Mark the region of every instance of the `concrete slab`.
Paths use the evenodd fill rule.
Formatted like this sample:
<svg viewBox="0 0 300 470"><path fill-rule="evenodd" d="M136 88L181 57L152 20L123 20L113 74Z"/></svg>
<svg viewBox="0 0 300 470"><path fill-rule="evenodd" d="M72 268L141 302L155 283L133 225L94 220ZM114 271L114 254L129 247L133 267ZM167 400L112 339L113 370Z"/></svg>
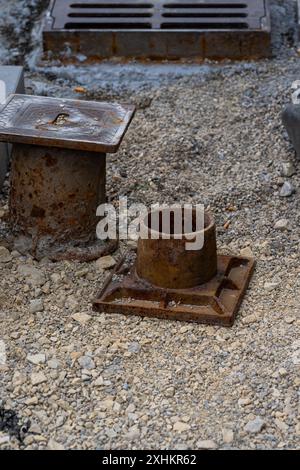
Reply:
<svg viewBox="0 0 300 470"><path fill-rule="evenodd" d="M24 81L23 67L19 66L0 66L0 105L5 100L7 96L13 93L17 93L21 94L25 92ZM7 172L11 145L10 146L4 143L0 143L0 191L1 189Z"/></svg>

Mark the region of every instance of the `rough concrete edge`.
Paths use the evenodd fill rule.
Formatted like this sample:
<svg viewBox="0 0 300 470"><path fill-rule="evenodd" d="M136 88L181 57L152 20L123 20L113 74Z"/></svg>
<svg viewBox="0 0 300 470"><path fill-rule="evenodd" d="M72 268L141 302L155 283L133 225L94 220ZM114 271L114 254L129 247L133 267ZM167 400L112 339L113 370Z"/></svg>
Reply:
<svg viewBox="0 0 300 470"><path fill-rule="evenodd" d="M0 143L0 192L1 190L7 173L12 146L9 144L4 143ZM16 83L17 85L14 91L17 93L21 94L25 93L24 70L22 66L8 66L6 67L14 68L17 73L18 70L18 76L16 73ZM1 66L4 67L6 66Z"/></svg>

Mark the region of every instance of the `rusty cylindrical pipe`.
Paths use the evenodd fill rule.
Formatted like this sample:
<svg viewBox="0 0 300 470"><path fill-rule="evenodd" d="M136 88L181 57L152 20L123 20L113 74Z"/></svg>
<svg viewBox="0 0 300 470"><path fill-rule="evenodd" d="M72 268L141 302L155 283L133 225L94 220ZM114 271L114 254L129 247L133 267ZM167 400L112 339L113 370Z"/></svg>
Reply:
<svg viewBox="0 0 300 470"><path fill-rule="evenodd" d="M141 229L148 230L149 235L147 240L140 238L138 242L138 252L137 257L136 272L139 277L144 279L153 285L163 288L176 289L184 289L199 286L207 282L216 275L217 267L216 235L214 219L209 213L205 213L203 234L204 236L204 243L202 248L194 250L186 250L186 242L192 240L185 238L184 234L182 239L175 239L171 229L170 239L162 239L162 232L156 233L151 229L151 218L152 212L143 220ZM192 232L196 236L198 232Z"/></svg>
<svg viewBox="0 0 300 470"><path fill-rule="evenodd" d="M60 244L69 243L73 245L89 242L96 238L96 227L97 223L96 210L98 205L105 202L106 155L97 153L83 151L23 144L14 144L13 148L11 178L10 209L10 224L14 234L24 236L29 239L28 244L46 251Z"/></svg>

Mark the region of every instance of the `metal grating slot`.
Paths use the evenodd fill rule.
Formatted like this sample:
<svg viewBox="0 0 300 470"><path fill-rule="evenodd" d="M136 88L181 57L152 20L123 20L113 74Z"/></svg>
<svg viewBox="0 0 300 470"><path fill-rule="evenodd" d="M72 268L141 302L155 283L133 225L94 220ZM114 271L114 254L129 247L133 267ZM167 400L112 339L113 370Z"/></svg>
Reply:
<svg viewBox="0 0 300 470"><path fill-rule="evenodd" d="M149 23L133 23L121 22L117 22L113 21L115 22L103 22L101 25L101 29L109 29L107 30L115 29L137 29L135 28L142 29L151 29L151 24ZM86 23L79 22L68 22L70 23L66 23L65 28L68 29L99 29L99 22L95 23L96 22L84 22Z"/></svg>
<svg viewBox="0 0 300 470"><path fill-rule="evenodd" d="M200 4L196 2L192 3L187 3L180 2L176 3L164 4L164 10L167 11L161 14L163 18L170 18L173 20L166 20L161 25L161 29L215 29L219 30L226 29L246 29L250 26L247 21L241 21L241 19L245 20L248 16L247 4L243 3L202 3Z"/></svg>
<svg viewBox="0 0 300 470"><path fill-rule="evenodd" d="M133 3L127 3L123 2L115 3L93 3L87 2L85 3L74 3L70 5L71 8L86 9L117 9L121 8L128 9L153 8L153 4Z"/></svg>
<svg viewBox="0 0 300 470"><path fill-rule="evenodd" d="M186 29L193 29L191 30L200 29L218 29L216 30L225 29L247 29L248 27L247 23L226 23L228 24L221 23L217 23L209 22L205 23L201 22L196 22L194 20L190 22L185 21L185 22L180 21L176 22L161 23L161 29L177 29L175 30L181 29L185 30Z"/></svg>
<svg viewBox="0 0 300 470"><path fill-rule="evenodd" d="M167 3L163 5L167 8L173 8L177 9L182 8L187 9L191 8L192 9L209 9L213 10L224 9L240 9L247 8L247 4L245 3L218 3L214 2L200 3L195 2L193 3L186 3L180 2L178 3Z"/></svg>
<svg viewBox="0 0 300 470"><path fill-rule="evenodd" d="M147 2L140 0L121 1L117 0L92 0L77 2L70 0L52 0L44 31L44 47L54 55L61 54L64 47L74 54L83 54L96 60L112 57L122 57L164 59L178 59L183 57L198 58L211 58L215 59L226 58L238 59L264 57L270 56L270 21L268 0L227 1L201 0L180 0L176 1L158 0Z"/></svg>
<svg viewBox="0 0 300 470"><path fill-rule="evenodd" d="M112 3L94 3L89 2L85 3L74 3L70 5L70 8L74 10L67 14L69 18L76 18L76 21L70 21L65 24L66 29L135 29L151 29L152 27L151 23L141 21L140 18L151 18L152 12L148 10L154 7L152 4L144 3L128 3L124 2Z"/></svg>

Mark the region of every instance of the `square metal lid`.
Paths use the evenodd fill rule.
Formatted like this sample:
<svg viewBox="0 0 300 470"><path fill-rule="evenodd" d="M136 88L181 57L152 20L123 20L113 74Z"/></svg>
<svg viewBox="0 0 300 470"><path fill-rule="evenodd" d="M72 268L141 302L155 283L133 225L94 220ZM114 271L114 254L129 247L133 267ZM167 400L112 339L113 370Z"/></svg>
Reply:
<svg viewBox="0 0 300 470"><path fill-rule="evenodd" d="M116 153L124 135L134 115L135 107L130 105L121 105L113 103L74 100L53 98L28 95L16 95L9 96L6 102L0 109L0 141L15 143L20 143L73 149L104 153Z"/></svg>

